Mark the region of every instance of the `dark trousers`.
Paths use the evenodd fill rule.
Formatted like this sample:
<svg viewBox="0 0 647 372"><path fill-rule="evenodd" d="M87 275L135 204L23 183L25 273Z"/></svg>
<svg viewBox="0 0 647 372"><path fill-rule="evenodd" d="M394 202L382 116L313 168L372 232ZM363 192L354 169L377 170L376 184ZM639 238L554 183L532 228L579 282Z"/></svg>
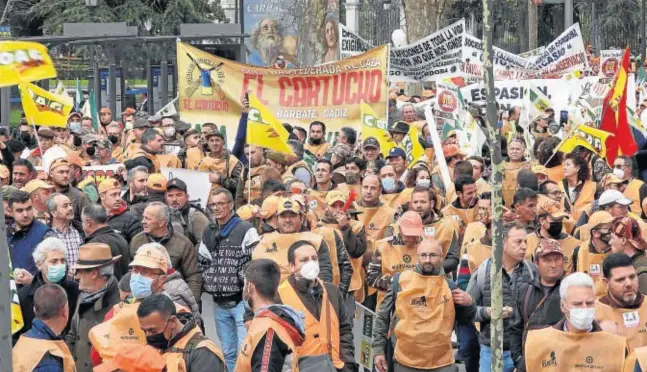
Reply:
<svg viewBox="0 0 647 372"><path fill-rule="evenodd" d="M480 347L478 337L478 332L473 323L467 324L462 324L456 323L456 330L459 346L459 350L456 358L464 363L466 372L479 372Z"/></svg>

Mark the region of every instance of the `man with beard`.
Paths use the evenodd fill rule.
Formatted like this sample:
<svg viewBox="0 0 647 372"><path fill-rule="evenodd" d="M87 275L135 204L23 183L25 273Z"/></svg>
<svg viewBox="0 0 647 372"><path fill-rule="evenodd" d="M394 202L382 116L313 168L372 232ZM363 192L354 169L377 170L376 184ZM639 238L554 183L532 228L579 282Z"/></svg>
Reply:
<svg viewBox="0 0 647 372"><path fill-rule="evenodd" d="M599 323L606 321L614 322L618 327L620 335L626 337L630 349L647 346L647 324L644 320L647 316L647 303L644 295L639 293L638 275L630 257L621 252L611 254L605 258L602 265L604 280L608 288L607 293L596 301L595 320Z"/></svg>
<svg viewBox="0 0 647 372"><path fill-rule="evenodd" d="M471 175L470 176L462 175L457 178L454 183L457 198L450 204L443 208L442 215L446 217L450 217L457 221L460 225L460 231L462 235L465 231L465 227L470 223L476 220L478 210L476 206L478 202L478 196L476 191L477 187L475 181Z"/></svg>
<svg viewBox="0 0 647 372"><path fill-rule="evenodd" d="M210 173L208 178L212 184L212 190L221 186L228 190L232 195L236 195L237 189L241 180L241 176L243 172L243 165L225 146L225 137L218 129L207 133L204 137L207 142L207 146L209 151L206 157L201 160L197 168L198 171Z"/></svg>
<svg viewBox="0 0 647 372"><path fill-rule="evenodd" d="M67 159L57 159L50 164L49 177L54 187L55 192L60 193L68 197L73 202L74 218L77 221L81 221L81 215L83 208L84 208L92 203L86 194L78 189L70 185L70 161Z"/></svg>
<svg viewBox="0 0 647 372"><path fill-rule="evenodd" d="M409 203L409 211L413 211L419 214L422 219L423 225L423 237L426 239L432 239L438 241L442 248L442 265L445 272L448 273L455 271L459 263L459 227L457 222L450 218L444 218L440 216L435 207L436 196L432 190L428 188L418 186L413 189ZM394 224L393 235L398 235L397 224Z"/></svg>
<svg viewBox="0 0 647 372"><path fill-rule="evenodd" d="M337 189L347 194L353 192L357 195L359 195L361 191L361 186L362 174L366 169L366 161L360 158L356 157L351 157L346 160L345 167L342 169L340 166L338 169L343 171L345 182L337 185Z"/></svg>
<svg viewBox="0 0 647 372"><path fill-rule="evenodd" d="M361 303L364 297L363 286L363 277L362 273L363 265L363 256L366 251L367 246L366 241L366 231L362 223L356 220L350 218L348 212L343 209L347 199L348 195L338 190L333 190L327 194L326 199L325 214L313 232L318 233L320 228L329 228L335 231L335 241L339 236L348 255L352 269L352 273L348 289L349 295L347 298L346 305L348 310L354 310L354 302L356 298ZM332 239L327 239L329 246L331 245ZM342 266L338 265L337 271L341 271ZM333 276L336 268L333 265ZM328 236L330 236L330 230L328 230ZM338 263L342 262L338 257Z"/></svg>
<svg viewBox="0 0 647 372"><path fill-rule="evenodd" d="M455 321L461 324L471 324L476 312L476 305L469 294L458 288L454 282L446 277L441 264L443 255L441 246L437 241L424 239L418 246L416 252L418 264L411 270L396 274L393 279L393 285L388 289L374 325L374 340L375 364L378 371L387 372L386 348L390 329L395 347L393 357L395 366L394 370L400 372L423 371L448 372L456 370L451 337ZM435 310L424 311L412 310L416 308ZM422 330L422 324L426 328L432 332Z"/></svg>
<svg viewBox="0 0 647 372"><path fill-rule="evenodd" d="M121 197L121 185L115 178L107 178L99 184L98 189L101 205L106 210L108 217L107 225L122 235L128 243L142 230L140 219L132 212L128 210L128 207Z"/></svg>
<svg viewBox="0 0 647 372"><path fill-rule="evenodd" d="M263 148L251 145L247 145L245 149L249 160L251 164L251 169L245 165L241 179L245 182L242 188L238 187L236 190L236 195L235 200L238 207L251 202L259 197L261 193L263 179L262 175L266 168L264 150Z"/></svg>
<svg viewBox="0 0 647 372"><path fill-rule="evenodd" d="M326 195L332 190L336 188L335 184L332 180L333 170L333 166L330 160L322 159L317 162L315 168L315 185L307 192L306 199L307 199L309 208L320 218L323 216L326 203Z"/></svg>
<svg viewBox="0 0 647 372"><path fill-rule="evenodd" d="M282 25L276 19L264 18L258 25L252 36L251 42L255 51L250 55L248 63L253 65L270 67L274 65L277 61L280 55L292 63L288 63L291 67L295 61L296 51L296 38L291 35L284 35Z"/></svg>
<svg viewBox="0 0 647 372"><path fill-rule="evenodd" d="M165 167L176 168L181 168L182 166L181 162L177 156L173 154L163 155L163 137L154 129L150 128L145 130L141 138L141 147L131 154L125 164L126 168L130 169L137 166L142 165L147 167L151 173L155 173L159 172L161 168Z"/></svg>
<svg viewBox="0 0 647 372"><path fill-rule="evenodd" d="M539 206L537 215L538 225L535 231L528 236L528 240L527 259L532 259L542 239L554 239L559 243L564 256L564 262L567 274L573 273L573 266L572 257L576 248L580 246L581 241L568 234L563 231L563 220L567 215L550 203L544 205Z"/></svg>
<svg viewBox="0 0 647 372"><path fill-rule="evenodd" d="M416 257L416 251L417 247L422 240L423 232L423 228L422 219L418 213L413 211L407 211L399 218L397 222L399 234L392 236L377 243L377 247L374 252L368 267L366 278L368 286L377 289L377 304L376 309L379 309L381 303L387 290L391 287L392 280L395 274L409 269L413 269L417 262Z"/></svg>
<svg viewBox="0 0 647 372"><path fill-rule="evenodd" d="M607 289L602 274L602 264L604 260L611 251L610 242L612 238L611 227L612 229L613 216L607 212L603 211L599 211L592 214L589 220L588 228L590 228L589 238L582 241L582 244L573 251L573 272L582 272L588 274L593 280L595 284L595 291L596 297L601 297L606 293Z"/></svg>
<svg viewBox="0 0 647 372"><path fill-rule="evenodd" d="M51 222L50 226L54 232L55 236L65 243L66 249L66 260L68 264L72 266L76 264L79 256L79 248L83 243L85 237L82 226L81 221L74 221L74 214L71 200L66 196L58 193L50 196L46 203L48 211L51 217Z"/></svg>
<svg viewBox="0 0 647 372"><path fill-rule="evenodd" d="M317 158L321 158L329 150L330 144L325 140L326 132L326 127L324 123L320 121L314 121L310 124L309 131L309 135L308 142L305 146L305 150L309 151Z"/></svg>
<svg viewBox="0 0 647 372"><path fill-rule="evenodd" d="M123 133L120 125L116 123L111 123L105 128L106 132L107 138L110 142L112 146L112 152L111 157L115 159L120 162L124 161L123 160L124 148L123 150L122 143Z"/></svg>
<svg viewBox="0 0 647 372"><path fill-rule="evenodd" d="M127 205L131 206L140 202L146 198L146 192L147 180L149 175L148 170L145 166L138 166L129 170L127 174L127 190L121 195Z"/></svg>
<svg viewBox="0 0 647 372"><path fill-rule="evenodd" d="M209 223L208 217L199 209L192 205L189 201L188 188L185 182L179 179L175 178L168 181L166 191L166 202L171 209L171 216L172 222L182 227L182 231L177 231L185 236L198 248L202 239L203 233Z"/></svg>
<svg viewBox="0 0 647 372"><path fill-rule="evenodd" d="M305 230L304 223L305 217L301 208L298 202L291 198L283 198L279 200L277 211L278 219L278 226L276 231L270 233L264 234L252 254L252 259L265 258L275 261L281 267L281 283L288 278L290 271L290 267L286 253L289 246L298 241L304 240L309 242L316 249L321 269L320 279L331 284L333 279L330 248L322 236Z"/></svg>
<svg viewBox="0 0 647 372"><path fill-rule="evenodd" d="M563 318L559 310L561 301L559 290L562 279L565 275L565 256L558 242L553 239L542 239L534 254L539 275L530 282L522 285L517 298L515 320L510 329L510 345L512 358L518 371L526 371L523 354L527 332L536 329L546 328L557 323Z"/></svg>
<svg viewBox="0 0 647 372"><path fill-rule="evenodd" d="M344 305L343 295L338 288L321 278L319 254L316 247L306 240L298 240L291 244L287 251L287 259L291 275L279 286L278 291L282 303L295 309L305 315L305 337L303 345L297 349L300 370L310 369L324 372L351 372L356 370L357 366L355 362L351 315L346 313Z"/></svg>
<svg viewBox="0 0 647 372"><path fill-rule="evenodd" d="M42 180L32 180L24 187L23 191L29 193L32 201L35 212L35 219L43 223L49 224L51 217L48 213L46 203L55 187Z"/></svg>

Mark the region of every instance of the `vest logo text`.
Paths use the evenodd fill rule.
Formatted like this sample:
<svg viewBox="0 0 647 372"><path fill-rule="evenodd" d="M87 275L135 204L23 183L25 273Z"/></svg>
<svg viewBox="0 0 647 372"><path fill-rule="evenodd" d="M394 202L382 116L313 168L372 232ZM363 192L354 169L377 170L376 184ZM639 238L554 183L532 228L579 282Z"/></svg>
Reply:
<svg viewBox="0 0 647 372"><path fill-rule="evenodd" d="M276 243L272 243L272 245L266 249L266 253L274 253L278 252L278 248Z"/></svg>
<svg viewBox="0 0 647 372"><path fill-rule="evenodd" d="M422 296L418 298L414 297L412 300L411 298L411 306L416 307L427 307L427 301L425 296Z"/></svg>
<svg viewBox="0 0 647 372"><path fill-rule="evenodd" d="M557 366L558 362L557 364L556 356L554 351L553 350L550 354L550 359L548 360L542 360L542 364L541 362L542 368Z"/></svg>

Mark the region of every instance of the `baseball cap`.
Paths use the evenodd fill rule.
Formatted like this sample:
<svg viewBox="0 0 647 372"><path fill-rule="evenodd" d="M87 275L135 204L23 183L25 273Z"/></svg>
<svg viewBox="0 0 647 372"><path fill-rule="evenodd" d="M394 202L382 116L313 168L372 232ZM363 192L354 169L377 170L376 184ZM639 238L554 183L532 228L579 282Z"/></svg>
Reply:
<svg viewBox="0 0 647 372"><path fill-rule="evenodd" d="M144 246L138 249L133 260L129 265L129 267L138 266L147 268L152 269L160 269L165 275L168 271L168 264L166 256L161 251L156 248L152 246Z"/></svg>
<svg viewBox="0 0 647 372"><path fill-rule="evenodd" d="M409 128L410 128L409 124L403 121L396 121L388 130L389 132L396 133L406 134L409 132Z"/></svg>
<svg viewBox="0 0 647 372"><path fill-rule="evenodd" d="M188 129L184 134L183 138L186 140L186 138L192 135L199 134L201 134L194 129Z"/></svg>
<svg viewBox="0 0 647 372"><path fill-rule="evenodd" d="M180 179L176 178L172 178L174 179L169 180L166 186L167 191L171 189L172 188L176 188L185 192L187 192L188 189L186 183Z"/></svg>
<svg viewBox="0 0 647 372"><path fill-rule="evenodd" d="M163 118L159 115L155 114L153 115L148 117L148 121L151 122L160 122L162 119Z"/></svg>
<svg viewBox="0 0 647 372"><path fill-rule="evenodd" d="M612 203L617 203L624 206L632 205L633 201L625 197L620 191L616 190L605 190L601 195L598 201L600 206L605 206Z"/></svg>
<svg viewBox="0 0 647 372"><path fill-rule="evenodd" d="M531 167L531 171L536 174L541 174L547 176L548 176L548 173L546 167L542 165L536 165Z"/></svg>
<svg viewBox="0 0 647 372"><path fill-rule="evenodd" d="M287 160L285 155L281 153L274 151L270 151L266 156L266 158L271 160L281 165L285 166L288 164L288 160Z"/></svg>
<svg viewBox="0 0 647 372"><path fill-rule="evenodd" d="M101 114L106 113L111 115L112 114L111 110L107 107L102 107L104 108L101 108L100 112Z"/></svg>
<svg viewBox="0 0 647 372"><path fill-rule="evenodd" d="M338 144L332 148L332 154L333 154L340 158L344 159L350 156L352 152L352 148L349 146L345 144Z"/></svg>
<svg viewBox="0 0 647 372"><path fill-rule="evenodd" d="M344 203L346 202L346 198L343 192L339 190L333 190L329 192L328 192L326 196L325 200L328 205L332 205L335 203L340 201Z"/></svg>
<svg viewBox="0 0 647 372"><path fill-rule="evenodd" d="M601 185L603 189L604 188L609 185L612 184L621 184L625 182L625 181L621 179L613 173L609 173L605 175L604 175L601 181Z"/></svg>
<svg viewBox="0 0 647 372"><path fill-rule="evenodd" d="M72 117L78 117L79 121L82 117L82 115L78 112L73 112L68 115L68 120L67 118L68 122Z"/></svg>
<svg viewBox="0 0 647 372"><path fill-rule="evenodd" d="M60 158L53 161L50 166L49 169L50 172L56 168L64 165L68 165L69 167L70 163L69 160L65 158Z"/></svg>
<svg viewBox="0 0 647 372"><path fill-rule="evenodd" d="M157 191L165 192L167 188L167 180L165 176L163 174L159 173L150 174L147 180L147 188L150 189Z"/></svg>
<svg viewBox="0 0 647 372"><path fill-rule="evenodd" d="M129 107L125 109L125 110L122 114L122 116L131 115L135 115L137 111L133 108Z"/></svg>
<svg viewBox="0 0 647 372"><path fill-rule="evenodd" d="M243 220L248 221L254 217L255 217L259 210L259 208L257 205L245 204L236 210L236 214Z"/></svg>
<svg viewBox="0 0 647 372"><path fill-rule="evenodd" d="M5 185L1 187L0 186L0 190L2 193L3 200L8 200L11 196L11 195L17 191L19 191L19 189L14 186L9 185Z"/></svg>
<svg viewBox="0 0 647 372"><path fill-rule="evenodd" d="M38 129L37 135L40 137L51 139L53 139L55 135L54 131L50 128L46 127L42 127Z"/></svg>
<svg viewBox="0 0 647 372"><path fill-rule="evenodd" d="M259 216L264 219L267 219L271 217L276 213L278 208L278 204L281 198L274 195L269 195L263 202L261 208L259 212Z"/></svg>
<svg viewBox="0 0 647 372"><path fill-rule="evenodd" d="M593 229L603 224L608 224L612 223L613 219L614 219L612 215L609 213L605 211L596 211L598 212L593 213L589 219L588 223L587 225L592 229Z"/></svg>
<svg viewBox="0 0 647 372"><path fill-rule="evenodd" d="M301 208L298 202L290 198L281 198L278 203L277 212L280 216L283 212L289 211L298 214L301 212Z"/></svg>
<svg viewBox="0 0 647 372"><path fill-rule="evenodd" d="M106 192L109 190L117 188L121 189L121 184L114 178L108 177L101 182L98 187L98 192L101 194Z"/></svg>
<svg viewBox="0 0 647 372"><path fill-rule="evenodd" d="M205 138L207 138L208 140L209 137L216 136L221 138L224 139L224 137L222 133L217 129L214 129L209 132L205 134Z"/></svg>
<svg viewBox="0 0 647 372"><path fill-rule="evenodd" d="M420 216L417 212L409 211L406 212L399 218L398 223L401 233L406 236L423 236L423 225L422 220Z"/></svg>
<svg viewBox="0 0 647 372"><path fill-rule="evenodd" d="M65 158L69 163L70 165L74 165L80 167L78 168L82 168L86 165L85 161L76 153L72 152L68 154L69 155Z"/></svg>
<svg viewBox="0 0 647 372"><path fill-rule="evenodd" d="M134 121L133 128L143 129L141 128L151 128L152 126L148 120L142 118L138 118Z"/></svg>
<svg viewBox="0 0 647 372"><path fill-rule="evenodd" d="M538 246L535 251L535 261L542 257L546 256L550 254L558 254L564 256L562 248L557 240L551 239L542 238Z"/></svg>
<svg viewBox="0 0 647 372"><path fill-rule="evenodd" d="M394 147L390 149L386 159L388 159L392 157L401 157L405 159L406 159L406 154L404 150L402 148L398 147Z"/></svg>
<svg viewBox="0 0 647 372"><path fill-rule="evenodd" d="M111 372L118 371L141 372L158 372L163 370L166 365L164 357L156 349L149 345L131 344L122 344L117 347L114 358L108 360L93 369L94 372Z"/></svg>
<svg viewBox="0 0 647 372"><path fill-rule="evenodd" d="M550 215L552 219L559 219L567 217L567 213L563 212L552 199L545 198L540 201L537 206L537 215L540 216L546 215Z"/></svg>
<svg viewBox="0 0 647 372"><path fill-rule="evenodd" d="M379 141L374 137L367 137L363 142L363 148L371 147L374 148L379 149L380 147Z"/></svg>
<svg viewBox="0 0 647 372"><path fill-rule="evenodd" d="M53 189L54 187L55 186L51 185L44 181L39 179L35 179L28 182L21 190L26 192L30 194L35 191L42 188L47 189Z"/></svg>

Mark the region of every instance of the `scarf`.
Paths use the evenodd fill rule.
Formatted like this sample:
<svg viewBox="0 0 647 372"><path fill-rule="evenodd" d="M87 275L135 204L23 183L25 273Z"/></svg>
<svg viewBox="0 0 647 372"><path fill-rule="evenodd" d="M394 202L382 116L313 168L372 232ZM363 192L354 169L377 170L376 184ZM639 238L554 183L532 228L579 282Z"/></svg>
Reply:
<svg viewBox="0 0 647 372"><path fill-rule="evenodd" d="M92 293L83 292L81 296L82 296L81 301L82 304L92 303L99 299L101 297L106 293L109 286L114 282L116 282L116 277L112 276L101 289L96 292Z"/></svg>

